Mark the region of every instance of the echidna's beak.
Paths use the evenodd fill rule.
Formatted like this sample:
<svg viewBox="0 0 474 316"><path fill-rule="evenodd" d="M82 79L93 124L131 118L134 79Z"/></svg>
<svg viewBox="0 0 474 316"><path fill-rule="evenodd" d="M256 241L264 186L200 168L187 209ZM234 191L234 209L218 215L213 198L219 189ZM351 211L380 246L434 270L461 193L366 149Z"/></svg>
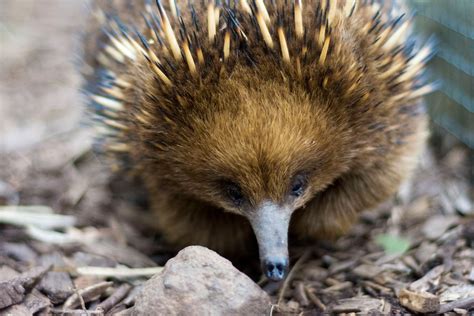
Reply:
<svg viewBox="0 0 474 316"><path fill-rule="evenodd" d="M291 211L287 208L279 206L271 202L264 202L256 211L250 220L258 242L261 263L263 271L268 278L272 280L277 281L284 279L287 273L289 264L288 255L288 228L291 215Z"/></svg>

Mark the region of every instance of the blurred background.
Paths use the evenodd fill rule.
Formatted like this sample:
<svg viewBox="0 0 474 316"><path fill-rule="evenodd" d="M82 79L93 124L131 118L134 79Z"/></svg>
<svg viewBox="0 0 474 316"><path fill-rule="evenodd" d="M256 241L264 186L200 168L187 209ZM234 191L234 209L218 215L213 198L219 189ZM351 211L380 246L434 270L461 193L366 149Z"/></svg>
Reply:
<svg viewBox="0 0 474 316"><path fill-rule="evenodd" d="M429 74L432 80L441 80L442 84L440 90L426 97L426 103L432 119L433 141L434 149L441 153L450 149L458 140L472 150L474 146L474 15L474 1L468 0L447 1L443 0L409 0L408 4L417 11L415 28L421 36L428 37L433 33L438 41L437 52L430 65ZM470 179L472 184L473 176L471 167ZM474 164L471 151L471 166Z"/></svg>

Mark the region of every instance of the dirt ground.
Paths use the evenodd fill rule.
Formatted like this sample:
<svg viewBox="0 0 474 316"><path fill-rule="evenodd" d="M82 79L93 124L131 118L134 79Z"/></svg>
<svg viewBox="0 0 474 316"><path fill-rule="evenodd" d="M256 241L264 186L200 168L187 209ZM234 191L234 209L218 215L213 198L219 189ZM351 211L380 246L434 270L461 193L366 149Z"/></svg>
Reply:
<svg viewBox="0 0 474 316"><path fill-rule="evenodd" d="M86 2L73 0L1 0L0 9L0 287L38 269L30 278L34 285L24 287L32 292L3 311L0 298L0 315L4 312L16 315L37 313L100 314L120 312L134 305L134 296L151 273L140 268L150 267L158 269L172 254L155 233L143 228L146 217L128 197L100 158L91 152L91 132L84 115L84 106L80 90L81 80L75 65L80 52L80 33L87 11ZM397 197L381 206L378 210L364 213L350 234L334 242L295 248L293 252L293 268L287 281L280 284L270 283L263 279L258 282L273 298L275 305L272 313L316 315L324 313L349 314L388 314L413 313L413 304L422 304L426 311L454 314L474 313L474 205L472 201L473 189L467 178L470 151L459 145L435 157L430 151L424 155L420 168L411 182L403 187ZM108 274L91 274L90 267L115 268ZM126 267L137 269L138 276L117 277ZM65 215L56 218L54 212Z"/></svg>

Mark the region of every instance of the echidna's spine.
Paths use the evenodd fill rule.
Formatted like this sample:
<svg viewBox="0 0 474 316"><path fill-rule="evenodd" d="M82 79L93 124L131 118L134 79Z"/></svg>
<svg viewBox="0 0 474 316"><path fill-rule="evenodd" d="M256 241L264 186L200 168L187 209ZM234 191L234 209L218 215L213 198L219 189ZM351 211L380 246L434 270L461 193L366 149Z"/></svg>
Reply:
<svg viewBox="0 0 474 316"><path fill-rule="evenodd" d="M122 119L121 111L127 111L126 91L132 84L120 69L125 69L130 65L144 59L150 71L161 84L162 89L173 89L180 85L180 80L197 80L219 73L223 68L230 67L240 61L257 68L261 59L272 59L289 75L300 81L316 81L306 69L311 65L317 64L321 77L316 80L325 90L337 85L342 86L346 95L354 94L354 100L366 100L370 94L360 83L367 69L358 60L345 60L342 52L344 38L333 35L334 28L345 28L349 25L358 25L357 34L362 38L367 38L365 45L366 55L378 73L379 79L390 93L384 102L408 102L432 91L436 85L425 84L421 77L423 67L432 55L432 41L428 41L424 46L418 46L406 41L410 33L412 18L372 1L339 1L333 0L311 1L273 1L269 3L263 0L217 1L187 5L180 8L176 1L170 0L166 6L159 0L154 4L147 0L144 7L142 29L135 25L127 26L117 17L100 13L98 18L103 20L106 41L97 56L100 67L96 89L90 90L90 105L96 115L98 129L100 134L98 143L104 152L126 153L129 149L126 138L128 126ZM145 109L135 114L136 121L147 125L149 113ZM190 74L189 78L178 78L176 69L184 69ZM345 79L341 82L334 82L334 75Z"/></svg>

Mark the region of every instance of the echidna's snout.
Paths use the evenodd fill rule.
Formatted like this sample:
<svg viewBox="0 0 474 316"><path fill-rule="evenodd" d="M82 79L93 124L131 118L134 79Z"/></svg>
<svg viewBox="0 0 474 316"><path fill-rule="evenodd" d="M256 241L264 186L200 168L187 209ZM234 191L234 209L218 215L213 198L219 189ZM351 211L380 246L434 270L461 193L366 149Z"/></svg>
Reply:
<svg viewBox="0 0 474 316"><path fill-rule="evenodd" d="M262 262L262 269L267 278L276 281L282 280L285 277L288 270L288 259L286 258L270 258Z"/></svg>
<svg viewBox="0 0 474 316"><path fill-rule="evenodd" d="M259 248L260 257L263 273L270 279L276 281L282 280L286 275L289 263L288 256L288 227L292 211L287 207L283 207L271 202L264 202L251 216L250 221L256 236Z"/></svg>

